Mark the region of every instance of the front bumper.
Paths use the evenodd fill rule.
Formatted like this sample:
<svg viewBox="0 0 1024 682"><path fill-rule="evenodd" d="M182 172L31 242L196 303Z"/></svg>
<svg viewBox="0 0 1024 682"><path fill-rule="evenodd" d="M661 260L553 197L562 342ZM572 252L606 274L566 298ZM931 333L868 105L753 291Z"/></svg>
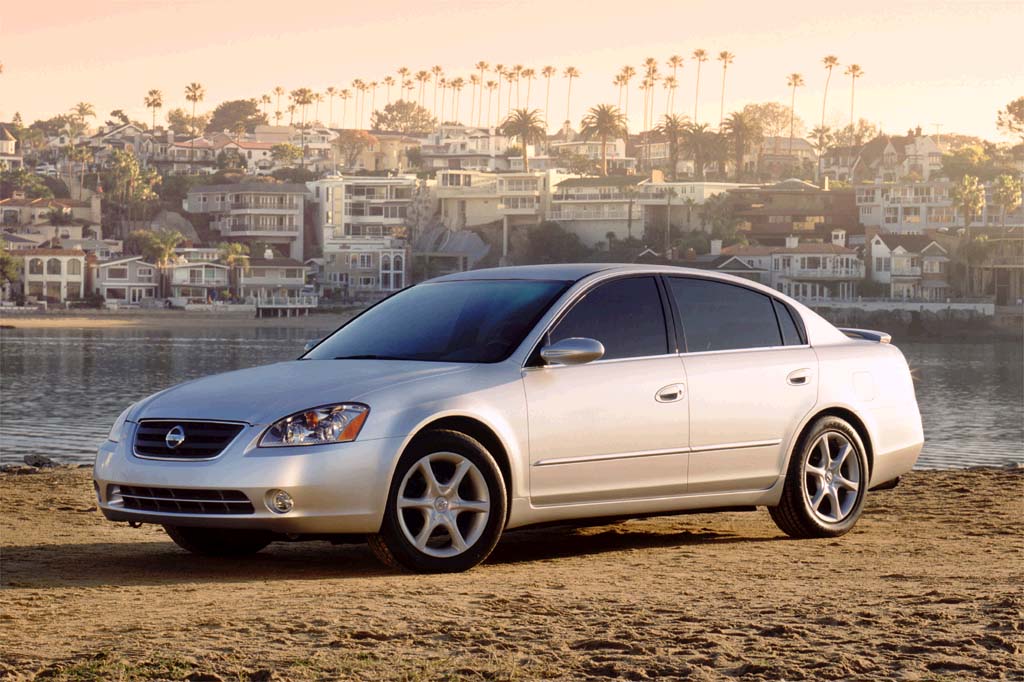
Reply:
<svg viewBox="0 0 1024 682"><path fill-rule="evenodd" d="M391 474L404 439L400 437L368 440L332 445L285 448L256 448L256 441L263 427L248 427L215 459L203 461L171 461L138 458L133 453L134 427L126 428L120 443L105 442L99 447L93 474L99 507L106 518L113 521L132 521L158 524L270 530L279 533L373 533L378 531L383 517ZM248 514L215 514L158 512L128 509L117 496L110 497L110 487L118 485L140 487L242 491L251 502L255 512ZM292 496L295 506L285 514L271 512L264 503L267 490L282 489Z"/></svg>

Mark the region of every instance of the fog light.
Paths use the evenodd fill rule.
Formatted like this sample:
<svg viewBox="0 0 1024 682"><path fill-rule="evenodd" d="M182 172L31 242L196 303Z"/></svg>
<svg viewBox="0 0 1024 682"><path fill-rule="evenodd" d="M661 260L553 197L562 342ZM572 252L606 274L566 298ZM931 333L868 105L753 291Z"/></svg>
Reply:
<svg viewBox="0 0 1024 682"><path fill-rule="evenodd" d="M294 504L293 498L287 492L277 489L268 490L265 496L265 503L269 510L276 513L283 514L288 512L293 508Z"/></svg>

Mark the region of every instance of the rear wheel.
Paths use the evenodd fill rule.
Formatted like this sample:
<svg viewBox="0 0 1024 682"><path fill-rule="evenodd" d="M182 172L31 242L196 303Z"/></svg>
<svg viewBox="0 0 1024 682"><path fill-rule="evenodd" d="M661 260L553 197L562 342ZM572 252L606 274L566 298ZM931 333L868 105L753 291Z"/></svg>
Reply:
<svg viewBox="0 0 1024 682"><path fill-rule="evenodd" d="M490 453L476 440L459 432L439 430L425 435L412 444L399 460L389 492L386 511L380 533L369 537L368 542L375 555L386 564L419 572L455 572L469 569L486 559L497 543L504 525L507 505L504 483L499 468Z"/></svg>
<svg viewBox="0 0 1024 682"><path fill-rule="evenodd" d="M788 535L799 538L833 537L845 534L854 526L862 511L869 478L865 449L859 435L846 421L833 416L819 418L806 433L791 459L779 506L769 508L770 515L779 528Z"/></svg>
<svg viewBox="0 0 1024 682"><path fill-rule="evenodd" d="M241 556L253 554L265 548L273 539L273 534L263 531L247 530L221 529L164 525L164 530L178 546L192 553L208 556Z"/></svg>

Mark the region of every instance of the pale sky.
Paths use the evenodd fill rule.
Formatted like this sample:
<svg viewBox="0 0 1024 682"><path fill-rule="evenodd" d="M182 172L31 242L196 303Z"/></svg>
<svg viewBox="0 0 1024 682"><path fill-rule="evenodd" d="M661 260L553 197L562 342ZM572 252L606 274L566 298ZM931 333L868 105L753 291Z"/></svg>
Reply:
<svg viewBox="0 0 1024 682"><path fill-rule="evenodd" d="M415 71L440 64L449 76L469 77L477 60L534 67L574 65L583 75L573 85L571 119L576 124L589 105L617 102L612 76L627 62L637 68L648 55L662 61L676 52L687 58L681 74L676 107L692 116L696 67L689 55L696 48L735 53L726 84L725 113L751 102L790 100L785 76L798 71L807 83L796 95L796 112L812 127L820 119L825 75L820 59L834 53L843 65L833 73L826 122L845 125L849 117L850 83L841 70L854 61L866 72L856 85L856 113L895 134L914 126L999 139L995 124L996 111L1024 93L1024 62L1021 45L1024 32L1024 0L804 2L732 2L693 0L649 0L640 3L513 0L432 0L265 2L261 0L94 0L18 2L2 0L0 4L0 120L9 120L17 110L27 122L67 111L77 101L91 102L104 119L112 109L123 108L133 119L151 120L142 102L147 89L158 88L164 92L164 110L186 105L183 89L191 80L203 83L207 94L199 110L209 110L223 100L267 95L275 87L349 87L352 79L379 80L404 65ZM702 67L700 120L717 125L722 81L720 64L712 59ZM552 122L565 120L565 79L552 80ZM543 80L534 84L531 107L543 107ZM638 121L640 95L634 80L630 117ZM664 91L658 86L657 116L664 112ZM462 106L464 121L469 99L467 86Z"/></svg>

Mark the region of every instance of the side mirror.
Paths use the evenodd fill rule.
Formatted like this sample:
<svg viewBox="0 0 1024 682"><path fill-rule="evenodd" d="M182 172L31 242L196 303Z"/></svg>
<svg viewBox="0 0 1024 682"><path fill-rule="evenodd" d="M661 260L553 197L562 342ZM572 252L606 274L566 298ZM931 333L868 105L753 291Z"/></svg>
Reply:
<svg viewBox="0 0 1024 682"><path fill-rule="evenodd" d="M587 363L600 359L605 354L605 348L599 341L590 338L572 337L558 341L541 349L540 354L543 360L549 364L573 365Z"/></svg>
<svg viewBox="0 0 1024 682"><path fill-rule="evenodd" d="M314 347L320 343L320 339L311 340L306 342L304 346L304 352L308 352L314 348Z"/></svg>

